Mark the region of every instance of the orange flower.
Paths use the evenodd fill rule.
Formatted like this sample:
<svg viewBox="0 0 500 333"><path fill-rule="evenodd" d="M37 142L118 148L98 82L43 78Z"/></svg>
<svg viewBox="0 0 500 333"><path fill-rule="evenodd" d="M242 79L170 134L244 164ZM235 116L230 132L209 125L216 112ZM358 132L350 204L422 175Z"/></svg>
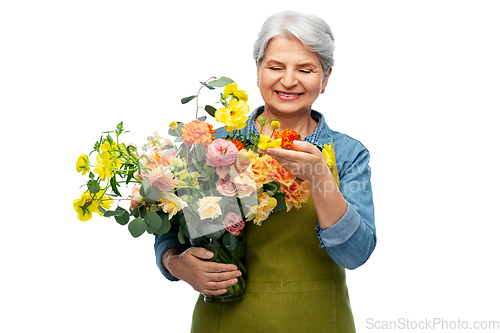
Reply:
<svg viewBox="0 0 500 333"><path fill-rule="evenodd" d="M298 209L301 207L301 204L307 202L310 194L307 183L304 181L295 180L293 184L289 186L282 185L281 189L285 192L285 201L288 212L292 207L292 206Z"/></svg>
<svg viewBox="0 0 500 333"><path fill-rule="evenodd" d="M282 166L273 158L268 155L264 155L262 158L266 165L271 177L278 183L287 186L291 186L294 182L296 178L287 170Z"/></svg>
<svg viewBox="0 0 500 333"><path fill-rule="evenodd" d="M186 124L185 124L182 130L183 134L181 137L185 144L190 145L198 144L202 144L206 148L215 138L212 134L216 132L211 124L198 120L194 120Z"/></svg>
<svg viewBox="0 0 500 333"><path fill-rule="evenodd" d="M244 149L238 152L239 157L236 163L238 167L241 163L245 167L249 167L253 175L254 180L258 187L259 188L263 186L263 184L270 182L273 180L267 167L265 161L267 154L261 157L257 154L252 151L246 150ZM241 169L237 171L241 173L246 171Z"/></svg>
<svg viewBox="0 0 500 333"><path fill-rule="evenodd" d="M281 148L288 148L295 151L299 151L298 149L293 146L293 141L296 140L301 140L299 134L295 131L287 129L285 129L285 130L277 132L275 132L273 136L275 140L281 138Z"/></svg>
<svg viewBox="0 0 500 333"><path fill-rule="evenodd" d="M242 144L239 140L233 139L235 140L227 140L229 141L235 144L235 145L239 152L241 149L245 149L244 148L243 142Z"/></svg>

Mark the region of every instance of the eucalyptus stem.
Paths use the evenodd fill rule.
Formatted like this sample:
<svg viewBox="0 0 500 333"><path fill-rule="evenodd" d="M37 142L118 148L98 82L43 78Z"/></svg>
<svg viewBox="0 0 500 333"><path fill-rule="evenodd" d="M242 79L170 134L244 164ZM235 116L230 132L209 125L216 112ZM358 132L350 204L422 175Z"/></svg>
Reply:
<svg viewBox="0 0 500 333"><path fill-rule="evenodd" d="M203 83L203 84L199 89L198 94L196 96L196 108L195 119L198 119L198 115L197 117L199 105L198 104L199 95L201 91L201 90L206 84L209 80L217 78L213 76L211 77Z"/></svg>

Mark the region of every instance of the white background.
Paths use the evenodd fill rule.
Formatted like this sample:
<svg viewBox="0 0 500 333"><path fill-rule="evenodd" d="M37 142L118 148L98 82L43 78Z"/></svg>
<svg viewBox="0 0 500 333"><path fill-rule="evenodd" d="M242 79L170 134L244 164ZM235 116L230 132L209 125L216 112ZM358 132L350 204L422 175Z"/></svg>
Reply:
<svg viewBox="0 0 500 333"><path fill-rule="evenodd" d="M406 319L414 321L437 318L450 321L500 320L498 257L500 250L498 121L500 82L498 1L251 1L243 5L228 1L3 1L0 7L0 94L2 158L1 171L2 182L0 246L1 266L0 284L1 332L188 332L192 307L197 295L187 284L167 282L157 269L153 251L153 237L148 234L133 240L127 229L108 219L96 217L85 223L78 221L71 202L80 195L84 178L74 170L78 155L89 152L102 131L113 130L120 120L130 132L122 138L127 142L143 143L154 130L166 133L169 121L188 121L194 118L194 104L180 105L180 98L197 93L200 81L213 75L230 77L249 93L251 109L262 104L256 85L252 45L265 18L284 8L317 14L330 24L336 39L335 66L326 92L313 107L325 114L330 127L360 140L371 152L378 244L369 262L348 274L348 284L358 332L368 331L367 322ZM216 100L205 90L201 102L209 104Z"/></svg>

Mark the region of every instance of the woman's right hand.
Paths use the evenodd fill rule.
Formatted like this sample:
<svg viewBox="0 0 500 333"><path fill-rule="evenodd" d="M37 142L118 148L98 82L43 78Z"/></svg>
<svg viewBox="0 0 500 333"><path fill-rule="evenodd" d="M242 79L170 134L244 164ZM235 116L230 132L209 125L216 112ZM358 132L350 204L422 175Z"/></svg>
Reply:
<svg viewBox="0 0 500 333"><path fill-rule="evenodd" d="M197 291L207 295L221 295L227 292L226 288L234 285L238 282L237 277L242 276L236 265L230 264L226 264L204 261L213 257L213 253L201 247L191 247L183 252L177 248L170 249L163 254L162 261L164 266L170 274L188 283Z"/></svg>

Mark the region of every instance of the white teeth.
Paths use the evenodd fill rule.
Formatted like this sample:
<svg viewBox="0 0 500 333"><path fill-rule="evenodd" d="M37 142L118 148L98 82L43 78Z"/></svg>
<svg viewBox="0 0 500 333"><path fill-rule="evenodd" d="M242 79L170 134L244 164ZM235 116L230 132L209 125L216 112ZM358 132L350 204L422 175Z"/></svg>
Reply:
<svg viewBox="0 0 500 333"><path fill-rule="evenodd" d="M298 96L301 94L286 94L279 92L278 93L278 94L286 97L291 97Z"/></svg>

